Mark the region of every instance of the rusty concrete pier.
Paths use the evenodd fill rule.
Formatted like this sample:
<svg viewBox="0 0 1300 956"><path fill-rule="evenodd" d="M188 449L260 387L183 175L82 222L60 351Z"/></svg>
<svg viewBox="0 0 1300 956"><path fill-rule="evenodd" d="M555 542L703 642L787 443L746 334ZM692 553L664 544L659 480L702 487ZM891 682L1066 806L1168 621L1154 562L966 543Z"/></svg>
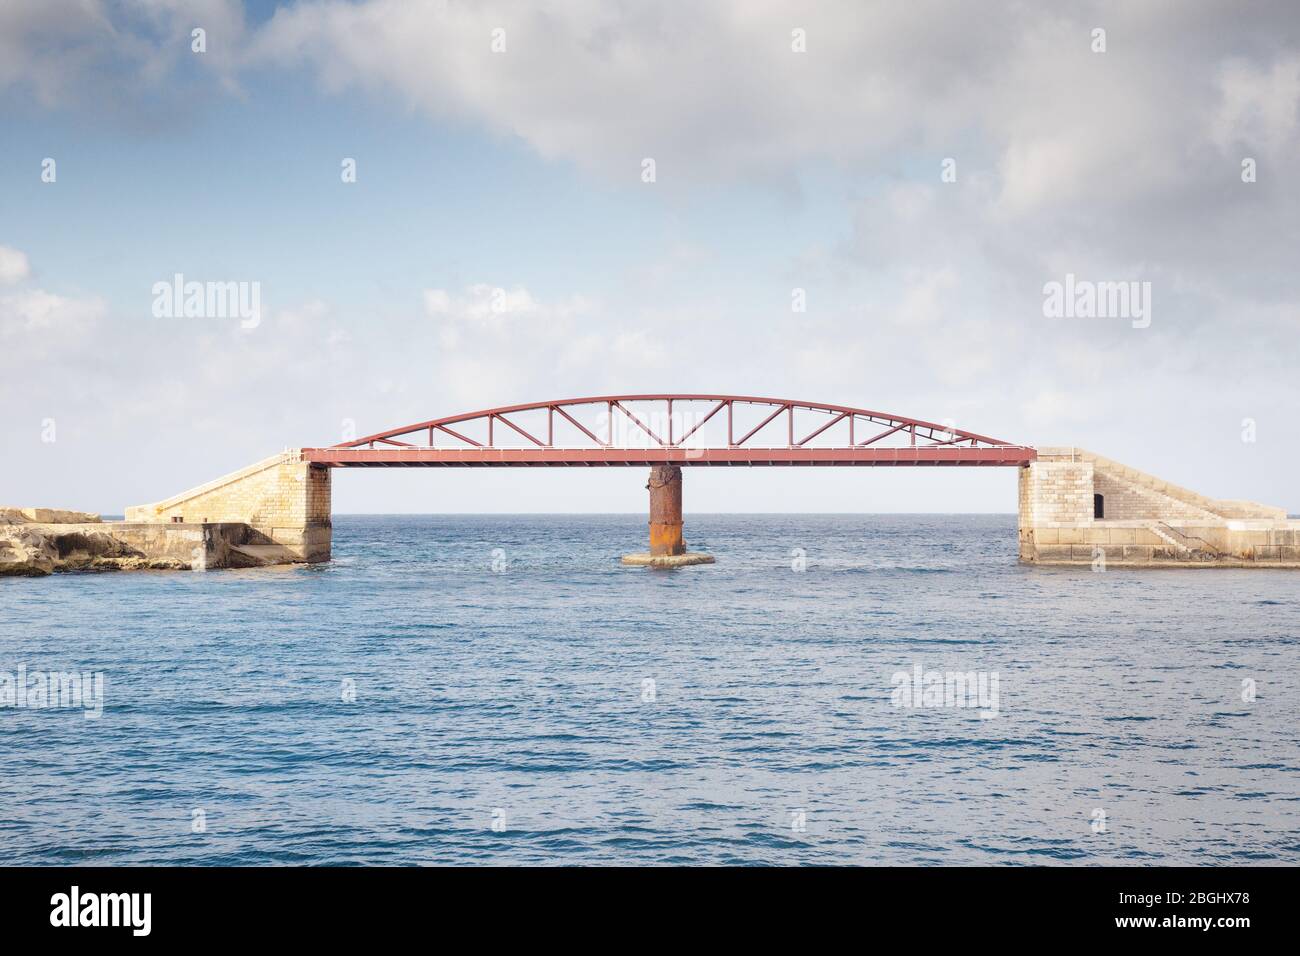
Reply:
<svg viewBox="0 0 1300 956"><path fill-rule="evenodd" d="M629 554L622 558L623 564L659 567L678 567L715 562L712 555L688 552L683 536L682 487L682 471L678 465L656 465L651 468L647 488L649 492L649 552Z"/></svg>

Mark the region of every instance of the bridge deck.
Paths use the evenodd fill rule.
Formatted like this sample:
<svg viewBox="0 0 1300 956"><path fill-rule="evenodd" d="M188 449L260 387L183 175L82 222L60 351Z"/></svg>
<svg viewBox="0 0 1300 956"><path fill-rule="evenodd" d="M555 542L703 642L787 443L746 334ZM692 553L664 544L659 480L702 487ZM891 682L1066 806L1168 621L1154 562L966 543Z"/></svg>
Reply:
<svg viewBox="0 0 1300 956"><path fill-rule="evenodd" d="M693 448L670 447L630 448L478 447L467 448L401 447L363 448L352 447L302 448L303 460L334 467L585 467L649 466L659 464L690 466L1024 466L1036 458L1036 450L1027 446L948 446L883 447Z"/></svg>

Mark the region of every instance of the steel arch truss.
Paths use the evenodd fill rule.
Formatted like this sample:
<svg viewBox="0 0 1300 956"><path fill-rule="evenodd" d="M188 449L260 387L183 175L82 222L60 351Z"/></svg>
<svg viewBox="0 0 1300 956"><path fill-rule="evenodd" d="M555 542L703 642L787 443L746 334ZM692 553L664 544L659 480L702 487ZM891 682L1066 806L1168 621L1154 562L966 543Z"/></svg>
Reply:
<svg viewBox="0 0 1300 956"><path fill-rule="evenodd" d="M330 466L625 466L665 464L708 466L841 465L1023 465L1035 458L1034 449L959 429L952 422L937 423L853 407L761 397L697 394L647 394L602 396L505 406L425 421L380 432L327 448L303 449L306 460Z"/></svg>

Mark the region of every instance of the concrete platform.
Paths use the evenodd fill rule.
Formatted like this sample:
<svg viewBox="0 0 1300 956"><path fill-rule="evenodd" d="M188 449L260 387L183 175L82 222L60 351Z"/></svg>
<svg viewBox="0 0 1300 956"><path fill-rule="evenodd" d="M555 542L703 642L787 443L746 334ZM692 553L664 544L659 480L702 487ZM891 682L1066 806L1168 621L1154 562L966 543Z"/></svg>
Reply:
<svg viewBox="0 0 1300 956"><path fill-rule="evenodd" d="M676 555L653 555L647 552L624 555L621 560L624 565L635 566L645 566L663 568L676 568L694 565L715 563L714 555L689 552Z"/></svg>

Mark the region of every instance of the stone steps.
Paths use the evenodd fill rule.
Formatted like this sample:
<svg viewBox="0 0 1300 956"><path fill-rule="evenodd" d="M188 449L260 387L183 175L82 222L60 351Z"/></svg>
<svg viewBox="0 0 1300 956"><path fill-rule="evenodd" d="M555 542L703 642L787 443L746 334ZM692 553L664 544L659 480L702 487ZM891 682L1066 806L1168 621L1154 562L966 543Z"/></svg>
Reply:
<svg viewBox="0 0 1300 956"><path fill-rule="evenodd" d="M1222 522L1222 516L1204 506L1192 503L1184 499L1159 490L1147 484L1129 480L1126 475L1122 478L1116 475L1107 468L1103 467L1103 471L1111 480L1137 490L1139 494L1154 498L1162 506L1161 511L1165 513L1176 513L1182 511L1191 511L1186 520L1202 520L1216 525Z"/></svg>
<svg viewBox="0 0 1300 956"><path fill-rule="evenodd" d="M1217 502L1209 497L1163 480L1144 472L1092 453L1084 453L1094 462L1094 468L1098 468L1115 477L1124 479L1131 484L1159 494L1168 499L1199 509L1209 516L1217 518L1221 517L1216 508Z"/></svg>
<svg viewBox="0 0 1300 956"><path fill-rule="evenodd" d="M211 492L286 462L298 460L299 452L286 450L254 463L250 465L179 493L161 501L147 505L131 506L126 509L126 520L148 520L166 510L174 508L194 498Z"/></svg>
<svg viewBox="0 0 1300 956"><path fill-rule="evenodd" d="M1205 560L1212 560L1221 556L1222 552L1208 542L1196 537L1187 535L1182 531L1163 522L1152 522L1147 526L1153 533L1176 549L1181 554Z"/></svg>
<svg viewBox="0 0 1300 956"><path fill-rule="evenodd" d="M1285 509L1245 500L1224 500L1212 498L1082 448L1067 449L1077 460L1092 462L1095 470L1099 470L1115 480L1123 480L1139 488L1163 495L1183 505L1197 509L1217 522L1230 519L1286 519ZM1048 453L1066 451L1066 449L1045 449Z"/></svg>
<svg viewBox="0 0 1300 956"><path fill-rule="evenodd" d="M1185 545L1174 537L1166 532L1155 522L1150 522L1146 527L1178 552L1186 554L1191 552L1191 548Z"/></svg>

